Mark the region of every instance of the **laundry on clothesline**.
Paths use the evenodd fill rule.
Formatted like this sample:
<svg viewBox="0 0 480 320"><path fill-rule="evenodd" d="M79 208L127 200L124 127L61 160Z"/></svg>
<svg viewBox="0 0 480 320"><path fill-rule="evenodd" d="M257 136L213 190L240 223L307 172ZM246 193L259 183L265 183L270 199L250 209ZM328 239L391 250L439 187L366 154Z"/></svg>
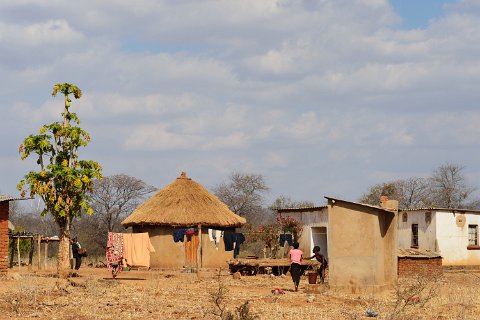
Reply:
<svg viewBox="0 0 480 320"><path fill-rule="evenodd" d="M142 267L150 268L150 253L155 252L155 250L150 240L148 233L117 233L109 232L106 251L107 267L111 270L115 265L120 264L121 266Z"/></svg>

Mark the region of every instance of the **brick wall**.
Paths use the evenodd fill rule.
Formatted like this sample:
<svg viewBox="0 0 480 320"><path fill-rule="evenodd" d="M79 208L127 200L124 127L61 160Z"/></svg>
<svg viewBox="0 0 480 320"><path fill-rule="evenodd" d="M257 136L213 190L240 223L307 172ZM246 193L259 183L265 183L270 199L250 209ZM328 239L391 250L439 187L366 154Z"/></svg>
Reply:
<svg viewBox="0 0 480 320"><path fill-rule="evenodd" d="M8 268L8 230L9 208L9 201L2 201L0 204L0 272L7 272Z"/></svg>
<svg viewBox="0 0 480 320"><path fill-rule="evenodd" d="M432 258L420 258L398 257L398 277L410 277L415 276L420 273L424 273L426 275L442 275L443 271L442 264L442 257Z"/></svg>

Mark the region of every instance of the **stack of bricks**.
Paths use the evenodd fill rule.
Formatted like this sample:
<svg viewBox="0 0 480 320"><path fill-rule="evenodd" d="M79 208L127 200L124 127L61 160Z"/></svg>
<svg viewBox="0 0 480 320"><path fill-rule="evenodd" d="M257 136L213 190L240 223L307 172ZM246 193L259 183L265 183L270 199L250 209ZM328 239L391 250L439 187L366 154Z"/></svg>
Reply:
<svg viewBox="0 0 480 320"><path fill-rule="evenodd" d="M442 261L442 257L428 258L420 258L398 257L398 277L412 277L421 274L436 276L440 276L443 274Z"/></svg>
<svg viewBox="0 0 480 320"><path fill-rule="evenodd" d="M0 273L8 272L8 239L9 241L8 232L9 208L9 201L0 201Z"/></svg>

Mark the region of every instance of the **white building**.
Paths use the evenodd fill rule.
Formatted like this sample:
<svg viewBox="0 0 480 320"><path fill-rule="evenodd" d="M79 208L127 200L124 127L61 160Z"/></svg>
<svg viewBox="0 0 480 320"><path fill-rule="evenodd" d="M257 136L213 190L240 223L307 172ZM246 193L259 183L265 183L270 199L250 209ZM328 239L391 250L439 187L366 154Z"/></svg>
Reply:
<svg viewBox="0 0 480 320"><path fill-rule="evenodd" d="M472 266L476 265L480 266L480 247L479 238L480 210L455 209L435 208L424 208L420 209L399 210L398 225L398 248L415 248L437 252L443 257L443 266Z"/></svg>

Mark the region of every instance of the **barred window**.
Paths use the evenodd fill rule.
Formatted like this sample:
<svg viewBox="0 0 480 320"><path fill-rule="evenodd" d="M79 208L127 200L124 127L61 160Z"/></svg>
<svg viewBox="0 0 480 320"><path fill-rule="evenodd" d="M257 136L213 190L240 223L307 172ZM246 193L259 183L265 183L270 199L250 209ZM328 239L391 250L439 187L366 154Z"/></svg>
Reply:
<svg viewBox="0 0 480 320"><path fill-rule="evenodd" d="M416 248L420 247L419 246L418 235L418 224L412 224L412 230L411 247Z"/></svg>
<svg viewBox="0 0 480 320"><path fill-rule="evenodd" d="M473 246L477 246L479 245L478 238L478 225L469 225L468 228L468 245Z"/></svg>

